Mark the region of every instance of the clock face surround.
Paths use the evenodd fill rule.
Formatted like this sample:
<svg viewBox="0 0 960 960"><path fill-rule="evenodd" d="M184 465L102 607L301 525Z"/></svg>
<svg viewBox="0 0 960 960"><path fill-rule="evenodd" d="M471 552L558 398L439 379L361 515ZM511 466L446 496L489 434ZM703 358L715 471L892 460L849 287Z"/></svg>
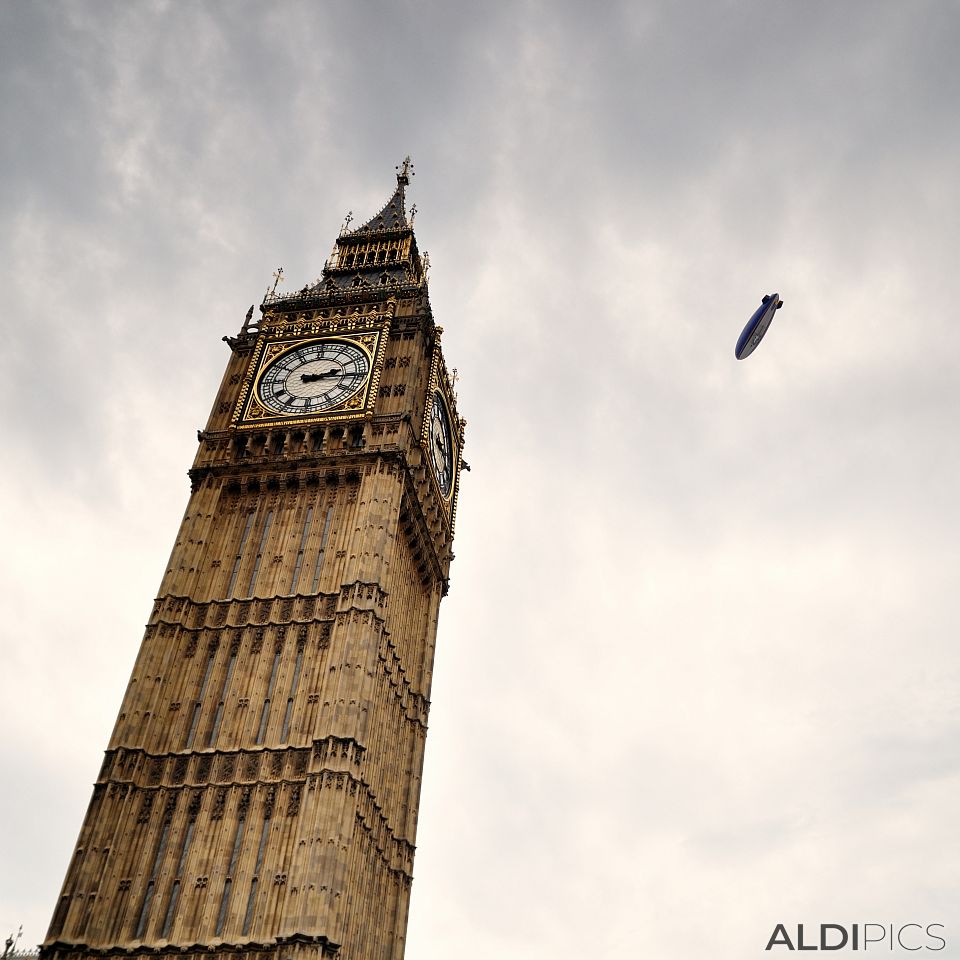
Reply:
<svg viewBox="0 0 960 960"><path fill-rule="evenodd" d="M355 342L332 338L305 343L286 351L270 362L260 377L256 387L257 400L269 411L283 415L307 415L330 409L351 398L367 384L371 369L371 356Z"/></svg>
<svg viewBox="0 0 960 960"><path fill-rule="evenodd" d="M436 391L433 398L429 419L428 438L431 462L439 487L444 498L449 498L452 490L454 473L454 443L449 414L446 404L440 392Z"/></svg>

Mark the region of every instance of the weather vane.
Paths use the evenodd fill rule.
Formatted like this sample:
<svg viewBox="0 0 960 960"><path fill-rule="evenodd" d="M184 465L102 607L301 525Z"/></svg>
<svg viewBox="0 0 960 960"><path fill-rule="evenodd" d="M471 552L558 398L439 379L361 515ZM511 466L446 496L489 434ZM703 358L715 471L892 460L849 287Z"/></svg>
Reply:
<svg viewBox="0 0 960 960"><path fill-rule="evenodd" d="M14 954L16 945L22 937L22 932L23 928L21 924L15 938L12 932L5 942L5 948L2 955L4 960Z"/></svg>
<svg viewBox="0 0 960 960"><path fill-rule="evenodd" d="M283 268L279 267L272 275L274 279L273 287L268 289L264 297L264 302L270 297L275 296L277 285L283 281Z"/></svg>
<svg viewBox="0 0 960 960"><path fill-rule="evenodd" d="M412 161L409 155L404 158L401 168L400 164L395 168L398 172L398 181L405 184L409 182L409 177L415 175Z"/></svg>

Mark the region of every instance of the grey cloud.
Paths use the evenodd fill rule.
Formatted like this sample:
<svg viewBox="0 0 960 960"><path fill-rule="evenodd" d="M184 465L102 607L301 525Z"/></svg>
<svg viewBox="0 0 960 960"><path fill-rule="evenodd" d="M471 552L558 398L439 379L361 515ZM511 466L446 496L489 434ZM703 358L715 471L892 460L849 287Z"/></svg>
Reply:
<svg viewBox="0 0 960 960"><path fill-rule="evenodd" d="M955 833L956 503L957 234L955 17L940 4L492 4L136 3L3 6L0 260L5 294L3 528L14 545L2 560L3 670L21 696L5 699L3 764L23 786L0 804L17 842L0 845L17 865L31 851L30 871L0 870L0 900L32 941L41 937L186 493L185 473L226 357L223 343L282 263L292 288L316 278L345 213L372 214L390 193L393 165L412 153L419 242L432 253L431 296L469 427L452 588L441 618L409 946L410 956L548 956L587 941L598 956L757 957L771 917L857 909L867 919L913 909L950 919L958 893L945 854ZM740 365L731 356L740 325L774 284L787 304L758 353ZM51 826L25 817L24 795Z"/></svg>

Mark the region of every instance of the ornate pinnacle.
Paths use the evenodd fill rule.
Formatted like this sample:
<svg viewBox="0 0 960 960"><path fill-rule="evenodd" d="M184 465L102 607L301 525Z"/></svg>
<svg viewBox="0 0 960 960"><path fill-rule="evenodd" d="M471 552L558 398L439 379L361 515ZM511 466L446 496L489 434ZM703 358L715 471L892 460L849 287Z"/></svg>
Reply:
<svg viewBox="0 0 960 960"><path fill-rule="evenodd" d="M268 288L263 301L264 303L270 298L275 297L277 287L278 283L283 281L284 278L283 273L283 268L280 267L273 273L274 281L272 288Z"/></svg>
<svg viewBox="0 0 960 960"><path fill-rule="evenodd" d="M409 155L404 158L402 165L395 168L398 171L397 176L398 184L405 186L409 184L409 178L415 174L413 170L413 164Z"/></svg>

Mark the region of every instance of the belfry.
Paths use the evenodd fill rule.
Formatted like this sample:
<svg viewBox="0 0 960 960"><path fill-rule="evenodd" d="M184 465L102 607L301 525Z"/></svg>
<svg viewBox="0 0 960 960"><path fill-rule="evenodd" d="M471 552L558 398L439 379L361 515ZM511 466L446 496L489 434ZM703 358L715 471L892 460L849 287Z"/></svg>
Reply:
<svg viewBox="0 0 960 960"><path fill-rule="evenodd" d="M285 297L272 290L229 343L230 356L190 473L191 492L42 951L43 960L83 960L105 956L207 958L398 960L403 958L438 613L448 583L464 432L428 297L425 256L418 249L405 196L411 174L409 159L398 170L396 189L382 210L358 228L344 227L318 282Z"/></svg>

